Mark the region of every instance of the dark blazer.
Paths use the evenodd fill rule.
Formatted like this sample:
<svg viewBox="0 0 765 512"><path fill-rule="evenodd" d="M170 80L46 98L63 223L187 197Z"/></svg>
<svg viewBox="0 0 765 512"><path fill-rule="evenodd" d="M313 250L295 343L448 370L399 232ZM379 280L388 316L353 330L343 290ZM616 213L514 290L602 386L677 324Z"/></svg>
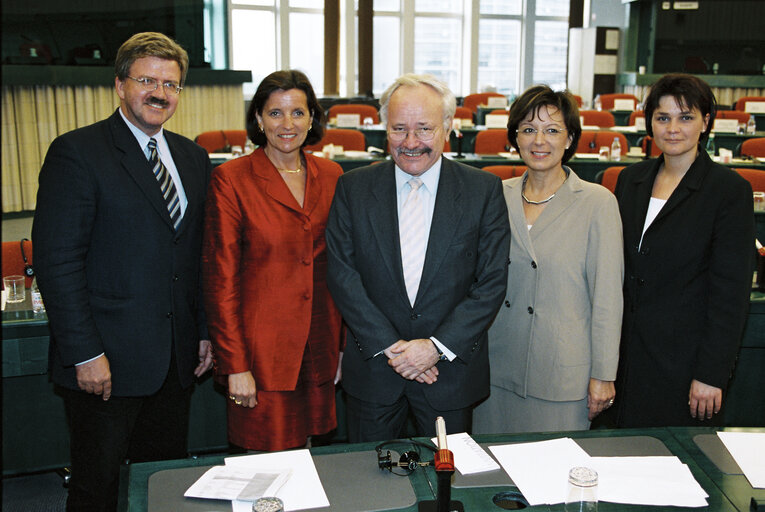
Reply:
<svg viewBox="0 0 765 512"><path fill-rule="evenodd" d="M754 227L752 192L750 184L729 168L713 163L705 151L701 152L644 235L642 246L638 249L651 193L663 156L628 167L620 174L615 190L623 223L625 253L624 316L617 388L620 422L623 426L694 424L688 409L688 393L692 379L725 389L732 373L748 309L753 265Z"/></svg>
<svg viewBox="0 0 765 512"><path fill-rule="evenodd" d="M405 288L400 252L394 165L392 161L348 172L339 178L326 230L328 253L328 286L350 330L343 360L343 387L349 394L369 402L391 404L403 394L406 380L389 367L384 354L374 356L400 339L409 340L434 336L458 356L454 362L438 363L439 377L434 385L420 384L433 409L452 410L466 407L488 394L489 372L487 330L501 303L506 287L510 231L500 180L494 175L442 158L441 172L421 282L414 307L410 305Z"/></svg>
<svg viewBox="0 0 765 512"><path fill-rule="evenodd" d="M50 146L41 171L32 236L35 249L35 265L39 286L45 301L51 332L50 369L54 383L73 389L78 389L73 365L104 353L109 358L113 396L144 396L159 390L168 371L173 343L181 382L185 386L192 382L200 336L207 338L201 306L200 269L204 203L211 166L205 150L180 135L164 131L189 203L177 233L173 229L165 203L149 162L118 111L107 119L56 138Z"/></svg>

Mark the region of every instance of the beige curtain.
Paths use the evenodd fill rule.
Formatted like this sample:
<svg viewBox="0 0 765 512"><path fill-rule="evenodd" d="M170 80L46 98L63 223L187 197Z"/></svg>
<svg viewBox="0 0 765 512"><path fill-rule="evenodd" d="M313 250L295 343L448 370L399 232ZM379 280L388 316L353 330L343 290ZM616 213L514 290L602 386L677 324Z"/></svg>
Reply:
<svg viewBox="0 0 765 512"><path fill-rule="evenodd" d="M49 145L56 136L105 118L112 114L120 103L113 86L16 86L2 88L2 212L11 212L35 209L38 174ZM243 129L245 125L244 104L241 85L190 86L184 87L178 108L166 125L167 129L192 139L203 131L227 129Z"/></svg>

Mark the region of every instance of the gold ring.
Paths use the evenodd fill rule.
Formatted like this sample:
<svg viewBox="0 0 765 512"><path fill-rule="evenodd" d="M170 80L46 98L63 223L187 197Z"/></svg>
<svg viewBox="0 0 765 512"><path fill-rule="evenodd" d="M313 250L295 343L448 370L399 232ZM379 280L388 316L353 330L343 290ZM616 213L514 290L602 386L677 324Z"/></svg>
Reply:
<svg viewBox="0 0 765 512"><path fill-rule="evenodd" d="M236 399L234 395L229 395L229 399L233 401L237 400Z"/></svg>
<svg viewBox="0 0 765 512"><path fill-rule="evenodd" d="M234 403L237 405L242 405L243 402L240 400L234 400Z"/></svg>
<svg viewBox="0 0 765 512"><path fill-rule="evenodd" d="M613 398L609 400L608 405L610 406L614 404L614 400Z"/></svg>

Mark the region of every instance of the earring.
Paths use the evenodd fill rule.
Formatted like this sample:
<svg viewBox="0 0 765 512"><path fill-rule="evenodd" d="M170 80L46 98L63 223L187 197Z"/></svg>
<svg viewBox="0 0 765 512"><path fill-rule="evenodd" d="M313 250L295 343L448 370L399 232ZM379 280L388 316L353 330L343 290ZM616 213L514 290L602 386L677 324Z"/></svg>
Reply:
<svg viewBox="0 0 765 512"><path fill-rule="evenodd" d="M259 124L258 127L261 132L263 131L263 126Z"/></svg>

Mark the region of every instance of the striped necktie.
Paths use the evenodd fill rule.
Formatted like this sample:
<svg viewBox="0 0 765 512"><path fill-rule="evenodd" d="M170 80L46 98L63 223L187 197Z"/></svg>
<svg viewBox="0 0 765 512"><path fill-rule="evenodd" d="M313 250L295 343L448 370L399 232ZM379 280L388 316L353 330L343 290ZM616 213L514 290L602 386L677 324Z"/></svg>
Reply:
<svg viewBox="0 0 765 512"><path fill-rule="evenodd" d="M169 214L175 230L177 230L181 220L181 211L179 197L171 175L159 158L157 147L157 141L152 137L147 146L149 150L149 160L152 165L153 172L160 186L161 191L165 200Z"/></svg>
<svg viewBox="0 0 765 512"><path fill-rule="evenodd" d="M426 249L425 212L424 203L419 190L422 184L421 178L413 178L408 181L410 190L401 211L401 216L399 224L401 241L401 254L404 279L410 304L414 306L422 274Z"/></svg>

